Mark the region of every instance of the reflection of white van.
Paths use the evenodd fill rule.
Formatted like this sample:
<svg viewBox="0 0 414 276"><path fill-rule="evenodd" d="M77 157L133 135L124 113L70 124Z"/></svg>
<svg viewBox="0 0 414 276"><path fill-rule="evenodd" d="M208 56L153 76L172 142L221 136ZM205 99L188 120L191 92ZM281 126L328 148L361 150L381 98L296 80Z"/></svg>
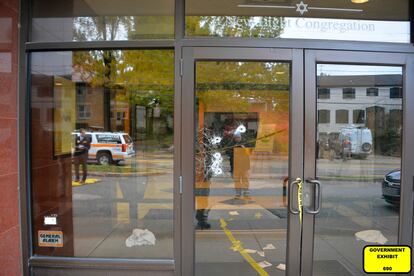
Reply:
<svg viewBox="0 0 414 276"><path fill-rule="evenodd" d="M135 154L133 143L131 137L126 133L100 132L86 132L86 136L87 135L91 137L91 146L88 155L88 160L96 160L100 164L106 164L117 163L125 160L129 158ZM75 132L72 134L79 136L79 132Z"/></svg>
<svg viewBox="0 0 414 276"><path fill-rule="evenodd" d="M342 156L347 154L361 158L365 158L372 153L373 143L372 135L371 130L365 127L356 127L352 126L341 129L339 136L340 153Z"/></svg>

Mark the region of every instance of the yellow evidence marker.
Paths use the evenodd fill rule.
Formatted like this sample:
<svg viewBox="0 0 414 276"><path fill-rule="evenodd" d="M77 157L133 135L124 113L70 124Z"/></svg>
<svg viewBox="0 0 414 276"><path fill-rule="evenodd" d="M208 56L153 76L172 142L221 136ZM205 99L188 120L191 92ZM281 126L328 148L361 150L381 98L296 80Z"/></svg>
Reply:
<svg viewBox="0 0 414 276"><path fill-rule="evenodd" d="M365 273L410 273L411 269L411 248L407 246L389 245L391 246L365 246L363 252L363 265Z"/></svg>
<svg viewBox="0 0 414 276"><path fill-rule="evenodd" d="M82 184L78 181L72 181L72 186L74 187L86 185L90 184L94 184L100 181L101 180L93 178L90 178L86 179L86 180L84 184Z"/></svg>

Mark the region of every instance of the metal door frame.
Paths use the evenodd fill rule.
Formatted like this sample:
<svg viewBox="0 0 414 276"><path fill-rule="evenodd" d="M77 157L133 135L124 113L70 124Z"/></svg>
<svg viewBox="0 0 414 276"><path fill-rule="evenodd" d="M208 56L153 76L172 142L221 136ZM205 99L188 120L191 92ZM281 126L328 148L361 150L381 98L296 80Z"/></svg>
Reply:
<svg viewBox="0 0 414 276"><path fill-rule="evenodd" d="M194 192L195 167L194 160L195 154L194 150L195 118L195 63L199 60L205 61L209 60L272 61L289 62L291 66L291 81L289 143L290 143L289 172L290 178L302 177L303 173L303 61L303 50L293 49L257 48L198 47L183 47L182 84L182 100L181 104L182 110L182 157L182 223L181 244L182 252L181 261L182 275L189 276L194 275L195 263L195 234L194 211L195 207ZM287 231L287 251L286 255L287 275L300 275L301 228L298 216L289 213Z"/></svg>
<svg viewBox="0 0 414 276"><path fill-rule="evenodd" d="M401 166L402 172L401 195L399 221L399 244L408 245L412 246L413 232L413 213L414 147L412 143L414 136L414 55L410 54L362 52L346 51L305 50L304 55L305 71L305 124L304 179L316 177L316 143L317 109L316 68L318 63L332 63L356 65L403 66L403 125ZM303 219L302 250L302 257L301 264L303 276L311 276L313 272L314 237L315 215L305 213Z"/></svg>

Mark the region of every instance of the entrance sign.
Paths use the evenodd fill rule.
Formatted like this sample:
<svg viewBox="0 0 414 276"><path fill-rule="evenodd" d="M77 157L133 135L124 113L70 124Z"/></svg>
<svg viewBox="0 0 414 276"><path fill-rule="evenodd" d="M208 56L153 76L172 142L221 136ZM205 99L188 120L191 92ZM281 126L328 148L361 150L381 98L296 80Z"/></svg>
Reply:
<svg viewBox="0 0 414 276"><path fill-rule="evenodd" d="M363 254L363 261L364 271L367 273L409 273L411 270L411 248L408 246L365 246Z"/></svg>
<svg viewBox="0 0 414 276"><path fill-rule="evenodd" d="M364 20L342 19L314 18L292 17L286 17L283 21L283 30L280 36L281 38L304 39L315 39L340 40L363 41L381 42L408 43L410 42L410 26L409 22L401 21L386 21Z"/></svg>
<svg viewBox="0 0 414 276"><path fill-rule="evenodd" d="M55 231L39 230L38 233L38 245L41 247L63 247L63 232L61 231Z"/></svg>

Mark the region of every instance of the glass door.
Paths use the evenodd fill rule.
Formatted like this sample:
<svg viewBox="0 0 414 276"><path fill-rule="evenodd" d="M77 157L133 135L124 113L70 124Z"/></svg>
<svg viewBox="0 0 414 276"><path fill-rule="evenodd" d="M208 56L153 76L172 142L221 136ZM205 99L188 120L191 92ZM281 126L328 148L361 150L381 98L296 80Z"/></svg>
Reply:
<svg viewBox="0 0 414 276"><path fill-rule="evenodd" d="M406 76L413 75L413 58L407 55L322 51L305 51L305 156L303 201L304 205L302 248L302 275L363 275L362 252L365 245L408 245L412 244L412 191L412 172L409 168L413 161L413 147L407 144L407 137L411 137L413 131L407 127L413 125L413 83Z"/></svg>
<svg viewBox="0 0 414 276"><path fill-rule="evenodd" d="M182 275L299 275L300 259L301 209L297 206L300 181L294 180L303 175L303 105L302 52L297 50L209 48L184 48L182 111L182 143L183 147L182 176L182 216L183 220L182 241Z"/></svg>

